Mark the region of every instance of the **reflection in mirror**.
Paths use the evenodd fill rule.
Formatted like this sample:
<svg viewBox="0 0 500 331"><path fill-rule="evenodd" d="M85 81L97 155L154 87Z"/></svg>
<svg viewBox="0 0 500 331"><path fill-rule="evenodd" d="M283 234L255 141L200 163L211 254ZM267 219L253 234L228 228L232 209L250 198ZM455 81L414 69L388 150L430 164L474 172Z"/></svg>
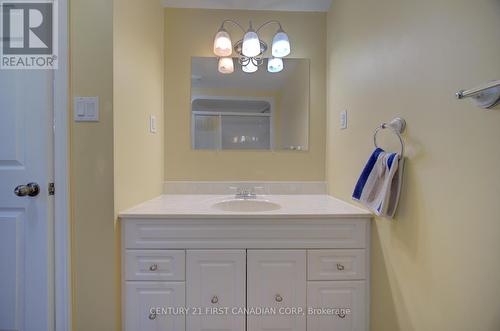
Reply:
<svg viewBox="0 0 500 331"><path fill-rule="evenodd" d="M308 150L309 122L309 59L286 59L286 65L281 72L271 73L267 71L267 58L255 73L245 73L238 64L238 60L234 58L235 70L230 74L221 74L218 70L218 58L193 57L192 62L191 110L192 120L191 135L193 149L249 149L272 150L280 149L293 150Z"/></svg>

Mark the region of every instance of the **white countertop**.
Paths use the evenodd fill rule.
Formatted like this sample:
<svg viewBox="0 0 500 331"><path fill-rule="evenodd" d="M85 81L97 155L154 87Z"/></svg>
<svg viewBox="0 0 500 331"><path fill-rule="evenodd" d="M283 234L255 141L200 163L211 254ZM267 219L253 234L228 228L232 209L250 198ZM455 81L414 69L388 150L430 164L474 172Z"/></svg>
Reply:
<svg viewBox="0 0 500 331"><path fill-rule="evenodd" d="M259 195L258 199L265 200L279 204L281 208L273 211L257 212L235 212L223 211L214 207L215 203L234 198L234 196L228 195L216 195L185 194L181 195L162 195L158 197L121 212L119 218L146 218L150 219L171 218L288 218L360 218L369 218L372 216L368 211L327 195L318 194L298 195Z"/></svg>

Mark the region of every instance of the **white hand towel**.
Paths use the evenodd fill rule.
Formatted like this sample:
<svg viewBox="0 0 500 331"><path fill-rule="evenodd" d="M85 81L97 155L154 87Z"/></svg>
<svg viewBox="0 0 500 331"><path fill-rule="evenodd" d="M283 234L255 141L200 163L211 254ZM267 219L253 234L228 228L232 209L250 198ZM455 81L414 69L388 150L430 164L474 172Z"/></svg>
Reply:
<svg viewBox="0 0 500 331"><path fill-rule="evenodd" d="M357 183L352 196L353 199L360 202L377 215L382 217L393 218L398 204L401 187L403 167L403 162L398 153L388 153L377 147L373 152L368 161Z"/></svg>

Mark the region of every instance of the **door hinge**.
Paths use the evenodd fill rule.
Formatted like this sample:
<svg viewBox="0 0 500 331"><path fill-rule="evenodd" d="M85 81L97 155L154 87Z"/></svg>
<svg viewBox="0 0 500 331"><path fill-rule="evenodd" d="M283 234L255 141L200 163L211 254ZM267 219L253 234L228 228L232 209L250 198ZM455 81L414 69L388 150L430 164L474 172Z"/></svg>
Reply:
<svg viewBox="0 0 500 331"><path fill-rule="evenodd" d="M53 183L49 183L48 188L48 194L51 195L55 195L55 184Z"/></svg>

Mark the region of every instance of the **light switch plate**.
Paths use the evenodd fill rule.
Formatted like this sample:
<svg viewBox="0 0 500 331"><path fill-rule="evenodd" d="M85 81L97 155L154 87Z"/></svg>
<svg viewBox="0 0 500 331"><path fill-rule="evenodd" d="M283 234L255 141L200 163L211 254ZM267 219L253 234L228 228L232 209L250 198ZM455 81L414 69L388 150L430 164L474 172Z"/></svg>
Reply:
<svg viewBox="0 0 500 331"><path fill-rule="evenodd" d="M347 129L348 125L347 116L347 111L344 111L340 113L340 128L343 129Z"/></svg>
<svg viewBox="0 0 500 331"><path fill-rule="evenodd" d="M150 133L156 133L157 131L156 120L156 116L152 115L150 115L149 120L149 129Z"/></svg>
<svg viewBox="0 0 500 331"><path fill-rule="evenodd" d="M99 121L99 97L74 97L74 120L78 122L95 122Z"/></svg>

